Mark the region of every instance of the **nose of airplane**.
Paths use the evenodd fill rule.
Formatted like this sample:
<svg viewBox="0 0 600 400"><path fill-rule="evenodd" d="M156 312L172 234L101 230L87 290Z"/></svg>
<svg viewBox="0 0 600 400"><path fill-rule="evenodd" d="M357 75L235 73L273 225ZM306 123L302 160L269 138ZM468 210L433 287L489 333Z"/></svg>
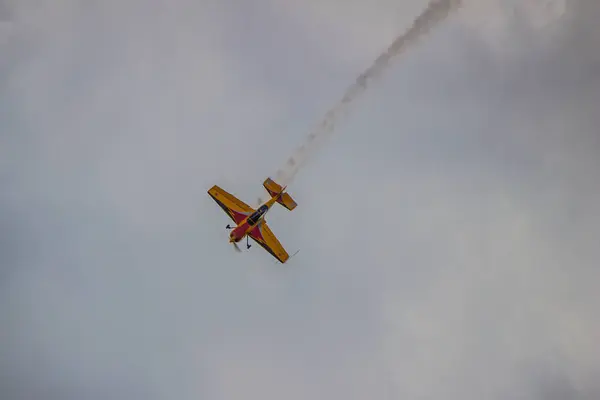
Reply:
<svg viewBox="0 0 600 400"><path fill-rule="evenodd" d="M241 239L239 238L238 234L234 231L232 231L230 235L229 240L230 243L237 242Z"/></svg>

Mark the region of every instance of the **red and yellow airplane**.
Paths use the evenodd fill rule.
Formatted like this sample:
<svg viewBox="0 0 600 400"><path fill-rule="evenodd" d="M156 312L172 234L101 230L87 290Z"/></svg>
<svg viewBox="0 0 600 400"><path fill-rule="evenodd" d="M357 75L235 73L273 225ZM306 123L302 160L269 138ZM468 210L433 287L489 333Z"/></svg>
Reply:
<svg viewBox="0 0 600 400"><path fill-rule="evenodd" d="M227 224L226 229L231 229L230 238L230 243L234 244L235 248L239 251L238 244L245 236L248 242L248 237L253 239L279 261L284 264L289 258L288 254L271 230L265 220L265 215L269 210L273 204L278 203L290 211L294 209L297 205L290 195L284 192L287 187L282 187L269 178L264 181L263 185L271 196L271 199L262 204L255 210L231 194L222 189L216 185L209 189L208 193L229 216L235 222L236 226L234 228ZM248 250L251 246L247 241Z"/></svg>

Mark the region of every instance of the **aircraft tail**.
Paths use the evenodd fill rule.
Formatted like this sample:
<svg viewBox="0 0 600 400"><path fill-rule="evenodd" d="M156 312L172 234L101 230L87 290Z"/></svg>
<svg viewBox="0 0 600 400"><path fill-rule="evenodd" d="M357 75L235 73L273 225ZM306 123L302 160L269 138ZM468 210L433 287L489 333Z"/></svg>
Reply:
<svg viewBox="0 0 600 400"><path fill-rule="evenodd" d="M279 195L277 202L290 211L294 209L297 205L297 204L288 193L281 193L286 189L275 182L270 178L268 178L264 181L263 185L272 197L275 197Z"/></svg>

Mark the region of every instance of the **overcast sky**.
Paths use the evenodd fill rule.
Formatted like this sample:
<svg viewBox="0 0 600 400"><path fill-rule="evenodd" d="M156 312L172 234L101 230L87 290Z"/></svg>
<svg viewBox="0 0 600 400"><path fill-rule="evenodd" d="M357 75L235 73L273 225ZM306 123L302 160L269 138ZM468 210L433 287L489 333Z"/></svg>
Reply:
<svg viewBox="0 0 600 400"><path fill-rule="evenodd" d="M205 191L216 183L255 206L264 179L275 171L352 81L402 32L426 5L425 0L280 0L152 0L0 0L0 396L3 400L162 399L302 399L563 400L600 398L600 300L600 246L600 112L600 4L594 0L468 0L464 8L408 52L358 102L335 136L288 189L300 206L291 213L278 207L266 218L290 254L302 251L283 267L257 245L244 255L233 252L224 227L230 221Z"/></svg>

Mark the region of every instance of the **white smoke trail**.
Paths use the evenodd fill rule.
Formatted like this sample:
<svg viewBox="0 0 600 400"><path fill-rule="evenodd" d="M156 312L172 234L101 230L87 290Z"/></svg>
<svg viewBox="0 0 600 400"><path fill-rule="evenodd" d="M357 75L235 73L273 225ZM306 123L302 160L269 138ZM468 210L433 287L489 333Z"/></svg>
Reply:
<svg viewBox="0 0 600 400"><path fill-rule="evenodd" d="M396 38L389 48L375 60L371 67L358 77L354 84L349 87L341 100L327 112L322 120L309 135L305 143L294 152L277 172L275 181L283 185L289 184L311 155L323 144L323 140L329 137L334 131L337 123L348 110L349 105L366 90L370 83L382 73L390 65L392 58L399 55L437 24L444 20L450 13L461 5L461 0L432 0L425 11L415 19L410 29L402 35Z"/></svg>

